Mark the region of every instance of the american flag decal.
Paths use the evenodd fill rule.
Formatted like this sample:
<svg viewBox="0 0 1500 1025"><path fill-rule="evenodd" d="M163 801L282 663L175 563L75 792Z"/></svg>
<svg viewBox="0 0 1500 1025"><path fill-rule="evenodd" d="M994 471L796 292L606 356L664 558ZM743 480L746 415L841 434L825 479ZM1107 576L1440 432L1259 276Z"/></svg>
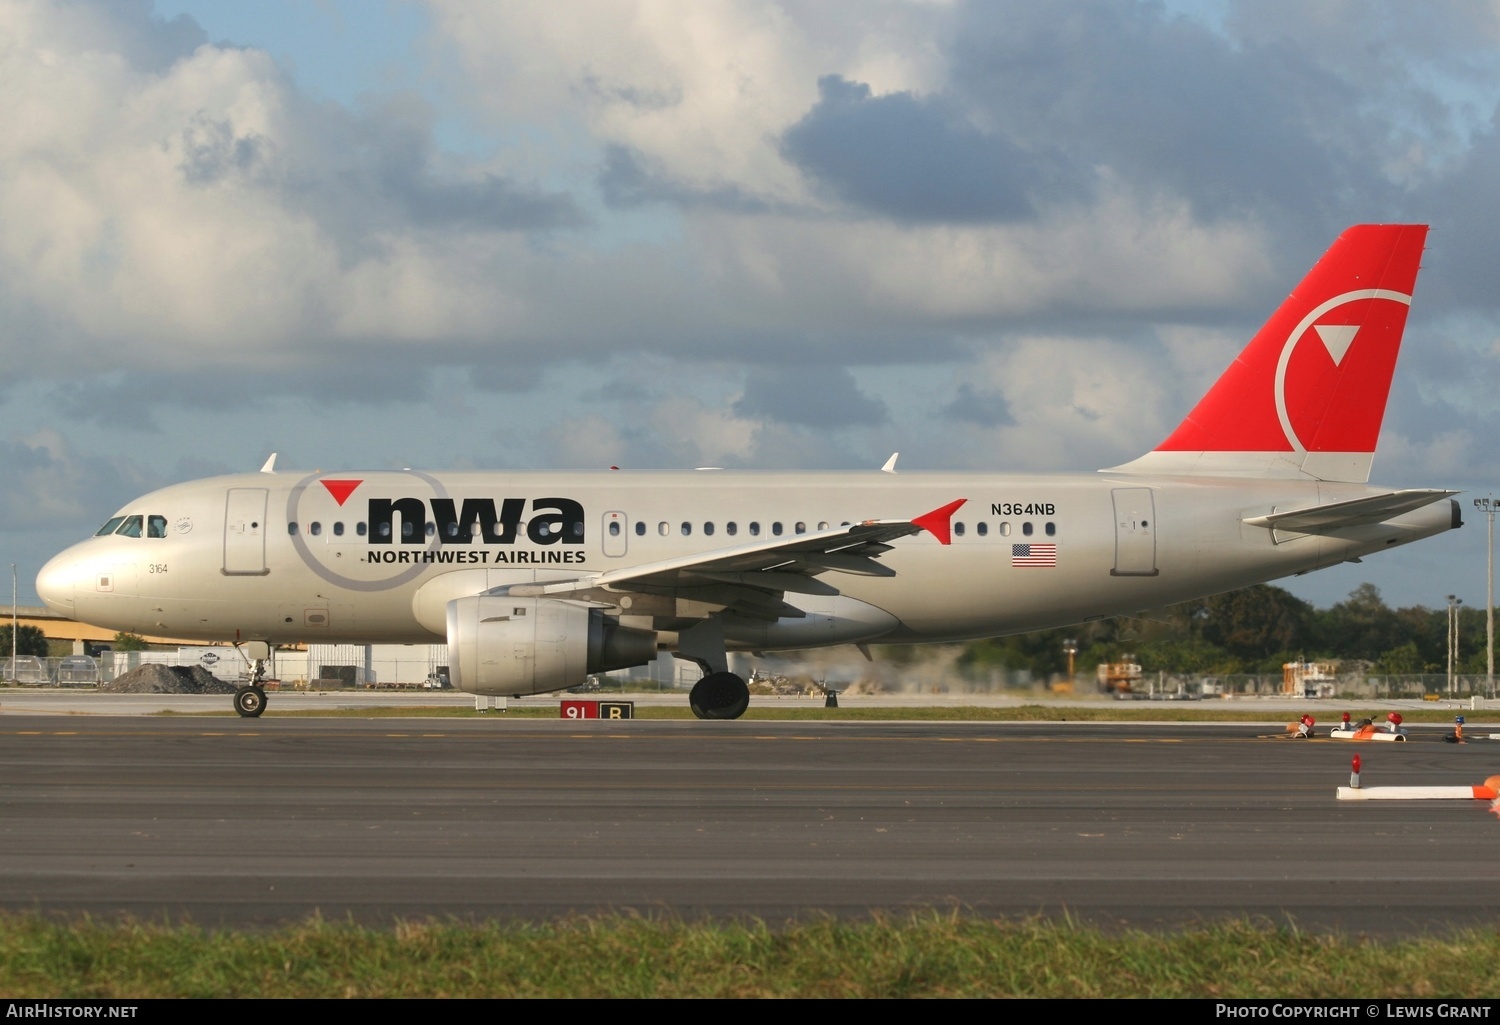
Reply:
<svg viewBox="0 0 1500 1025"><path fill-rule="evenodd" d="M1057 545L1053 543L1040 543L1036 544L1013 544L1012 549L1012 567L1055 567L1057 562Z"/></svg>

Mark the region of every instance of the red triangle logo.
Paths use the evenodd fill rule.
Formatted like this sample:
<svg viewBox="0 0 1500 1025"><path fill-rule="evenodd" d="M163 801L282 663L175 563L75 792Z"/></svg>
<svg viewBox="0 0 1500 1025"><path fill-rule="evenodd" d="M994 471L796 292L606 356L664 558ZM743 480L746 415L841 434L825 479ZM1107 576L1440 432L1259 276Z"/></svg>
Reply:
<svg viewBox="0 0 1500 1025"><path fill-rule="evenodd" d="M363 480L343 480L325 479L321 482L335 500L338 505L342 507L352 492L361 484Z"/></svg>

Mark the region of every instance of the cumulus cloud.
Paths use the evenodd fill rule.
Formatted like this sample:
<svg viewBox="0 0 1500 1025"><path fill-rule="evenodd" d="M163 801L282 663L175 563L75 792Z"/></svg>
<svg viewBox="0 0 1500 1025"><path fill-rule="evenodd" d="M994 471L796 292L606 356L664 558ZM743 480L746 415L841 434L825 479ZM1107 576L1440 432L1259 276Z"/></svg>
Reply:
<svg viewBox="0 0 1500 1025"><path fill-rule="evenodd" d="M732 407L737 414L758 416L776 422L815 427L840 427L873 425L886 422L888 414L883 404L863 394L847 369L796 365L773 368L757 368L750 373L744 393Z"/></svg>
<svg viewBox="0 0 1500 1025"><path fill-rule="evenodd" d="M152 21L141 4L115 9L95 24L86 15L111 5L10 3L3 8L12 43L0 57L0 72L17 126L0 140L0 214L8 226L0 245L0 309L17 328L4 339L10 372L55 375L85 359L101 369L296 366L324 340L373 344L441 339L476 341L517 316L525 301L490 276L507 258L526 251L528 234L576 229L586 220L569 195L519 183L495 170L436 157L431 112L420 102L394 97L363 112L310 101L265 52L206 44L179 23Z"/></svg>
<svg viewBox="0 0 1500 1025"><path fill-rule="evenodd" d="M12 420L6 459L63 511L118 503L83 487L66 467L140 464L144 476L192 467L199 447L239 451L315 419L320 433L295 438L315 465L330 448L369 465L408 465L419 440L444 460L492 465L549 459L569 465L868 466L897 448L925 464L1044 469L1109 465L1158 442L1343 226L1363 220L1430 220L1435 227L1387 425L1392 451L1380 470L1486 466L1500 309L1489 273L1499 235L1500 20L1488 5L1372 3L1229 3L1213 24L1156 3L874 2L851 7L786 0L581 0L566 4L427 1L409 57L422 67L422 95L370 80L347 105L312 96L283 57L185 17L163 21L145 0L0 0L0 85L8 99L0 160L0 391Z"/></svg>
<svg viewBox="0 0 1500 1025"><path fill-rule="evenodd" d="M1009 139L977 131L945 103L903 92L874 97L868 85L830 74L819 79L819 102L782 136L782 153L844 202L903 221L1014 221L1034 216L1034 193L1066 193L1066 169L1017 147Z"/></svg>
<svg viewBox="0 0 1500 1025"><path fill-rule="evenodd" d="M1177 423L1160 353L1106 339L1060 336L1032 336L1017 339L981 359L970 375L971 392L1005 410L1005 420L969 427L973 445L1008 469L1042 471L1094 469L1122 462L1152 448Z"/></svg>
<svg viewBox="0 0 1500 1025"><path fill-rule="evenodd" d="M10 441L0 442L0 477L8 482L1 498L7 529L20 530L34 529L58 524L89 521L118 506L122 502L157 482L154 476L131 461L119 461L81 454L56 430L49 428Z"/></svg>
<svg viewBox="0 0 1500 1025"><path fill-rule="evenodd" d="M817 100L817 77L838 70L883 91L927 88L942 75L942 60L934 45L942 38L946 16L941 8L885 1L837 11L812 4L761 3L756 0L626 0L583 0L567 4L474 5L454 0L433 0L431 6L443 37L462 63L465 81L484 110L503 125L550 115L560 117L683 185L708 190L726 188L779 203L796 203L806 196L799 174L780 157L775 140Z"/></svg>

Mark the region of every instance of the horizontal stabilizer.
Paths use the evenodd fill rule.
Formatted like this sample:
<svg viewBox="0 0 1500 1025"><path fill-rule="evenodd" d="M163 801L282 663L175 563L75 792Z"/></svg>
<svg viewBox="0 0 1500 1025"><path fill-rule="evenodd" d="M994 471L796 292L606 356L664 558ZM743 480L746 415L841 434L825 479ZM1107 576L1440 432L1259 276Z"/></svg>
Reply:
<svg viewBox="0 0 1500 1025"><path fill-rule="evenodd" d="M1278 511L1264 515L1244 518L1247 524L1275 530L1302 533L1323 533L1341 528L1378 523L1454 495L1457 491L1434 489L1408 489L1356 500L1286 511Z"/></svg>

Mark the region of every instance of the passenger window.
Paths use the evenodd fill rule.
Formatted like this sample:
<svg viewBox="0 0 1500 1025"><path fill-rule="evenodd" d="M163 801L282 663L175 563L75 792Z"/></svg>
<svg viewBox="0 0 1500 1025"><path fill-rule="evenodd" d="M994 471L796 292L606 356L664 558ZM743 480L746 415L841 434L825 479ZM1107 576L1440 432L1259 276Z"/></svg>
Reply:
<svg viewBox="0 0 1500 1025"><path fill-rule="evenodd" d="M1056 532L1056 527L1054 522L1049 521L1045 525L1045 532L1047 536L1054 536Z"/></svg>
<svg viewBox="0 0 1500 1025"><path fill-rule="evenodd" d="M818 530L821 531L829 529L829 523L825 521L820 521L818 525Z"/></svg>
<svg viewBox="0 0 1500 1025"><path fill-rule="evenodd" d="M298 524L295 520L288 523L288 534L295 537L298 533Z"/></svg>
<svg viewBox="0 0 1500 1025"><path fill-rule="evenodd" d="M714 524L710 521L705 523L703 529L705 536L712 536L714 532Z"/></svg>
<svg viewBox="0 0 1500 1025"><path fill-rule="evenodd" d="M359 521L356 525L356 534L362 537L367 535L367 526L365 522Z"/></svg>
<svg viewBox="0 0 1500 1025"><path fill-rule="evenodd" d="M133 515L125 518L121 526L118 528L117 533L122 536L137 538L141 537L143 522L143 518L139 515Z"/></svg>
<svg viewBox="0 0 1500 1025"><path fill-rule="evenodd" d="M1029 521L1022 523L1022 532L1024 536L1031 536L1033 533L1033 524Z"/></svg>
<svg viewBox="0 0 1500 1025"><path fill-rule="evenodd" d="M309 533L313 536L317 536L321 535L321 523L318 521L313 521L309 527Z"/></svg>
<svg viewBox="0 0 1500 1025"><path fill-rule="evenodd" d="M691 536L691 523L684 521L681 525L681 532L683 536Z"/></svg>
<svg viewBox="0 0 1500 1025"><path fill-rule="evenodd" d="M988 532L988 526L987 522L981 521L976 526L976 532L978 536L986 536Z"/></svg>
<svg viewBox="0 0 1500 1025"><path fill-rule="evenodd" d="M665 521L661 521L658 528L660 536L668 536L670 532L670 527L669 523Z"/></svg>
<svg viewBox="0 0 1500 1025"><path fill-rule="evenodd" d="M619 522L615 521L611 521L608 526L608 531L611 537L618 537L621 533L621 526Z"/></svg>
<svg viewBox="0 0 1500 1025"><path fill-rule="evenodd" d="M430 522L430 521L425 524L425 532L426 536L431 537L435 536L436 532L436 526L435 522Z"/></svg>
<svg viewBox="0 0 1500 1025"><path fill-rule="evenodd" d="M577 521L571 524L571 528L572 532L575 537L582 537L584 532L583 522Z"/></svg>
<svg viewBox="0 0 1500 1025"><path fill-rule="evenodd" d="M345 531L344 524L340 521L336 521L332 527L332 531L335 536L342 536Z"/></svg>
<svg viewBox="0 0 1500 1025"><path fill-rule="evenodd" d="M783 532L783 527L780 521L774 521L771 528L773 536L781 536Z"/></svg>
<svg viewBox="0 0 1500 1025"><path fill-rule="evenodd" d="M798 521L795 525L795 533L800 535L806 533L806 526L804 522Z"/></svg>
<svg viewBox="0 0 1500 1025"><path fill-rule="evenodd" d="M165 538L167 535L167 521L164 516L156 515L152 515L148 517L147 526L147 536L151 538Z"/></svg>
<svg viewBox="0 0 1500 1025"><path fill-rule="evenodd" d="M726 523L725 528L726 533L730 536L735 536L737 533L737 523L734 521L730 521Z"/></svg>
<svg viewBox="0 0 1500 1025"><path fill-rule="evenodd" d="M114 533L115 531L123 521L125 517L115 517L110 519L97 531L95 536L104 536Z"/></svg>
<svg viewBox="0 0 1500 1025"><path fill-rule="evenodd" d="M389 537L391 534L391 524L388 522L379 523L379 535L382 537Z"/></svg>
<svg viewBox="0 0 1500 1025"><path fill-rule="evenodd" d="M999 533L1003 536L1010 536L1012 532L1011 524L1009 521L1005 521L999 524Z"/></svg>
<svg viewBox="0 0 1500 1025"><path fill-rule="evenodd" d="M752 521L749 525L749 532L751 536L759 536L761 532L761 528L759 522Z"/></svg>
<svg viewBox="0 0 1500 1025"><path fill-rule="evenodd" d="M644 536L646 533L646 525L644 521L637 521L635 524L635 532L637 536Z"/></svg>
<svg viewBox="0 0 1500 1025"><path fill-rule="evenodd" d="M962 537L965 533L965 524L962 522L956 522L953 526L953 531L956 536Z"/></svg>

